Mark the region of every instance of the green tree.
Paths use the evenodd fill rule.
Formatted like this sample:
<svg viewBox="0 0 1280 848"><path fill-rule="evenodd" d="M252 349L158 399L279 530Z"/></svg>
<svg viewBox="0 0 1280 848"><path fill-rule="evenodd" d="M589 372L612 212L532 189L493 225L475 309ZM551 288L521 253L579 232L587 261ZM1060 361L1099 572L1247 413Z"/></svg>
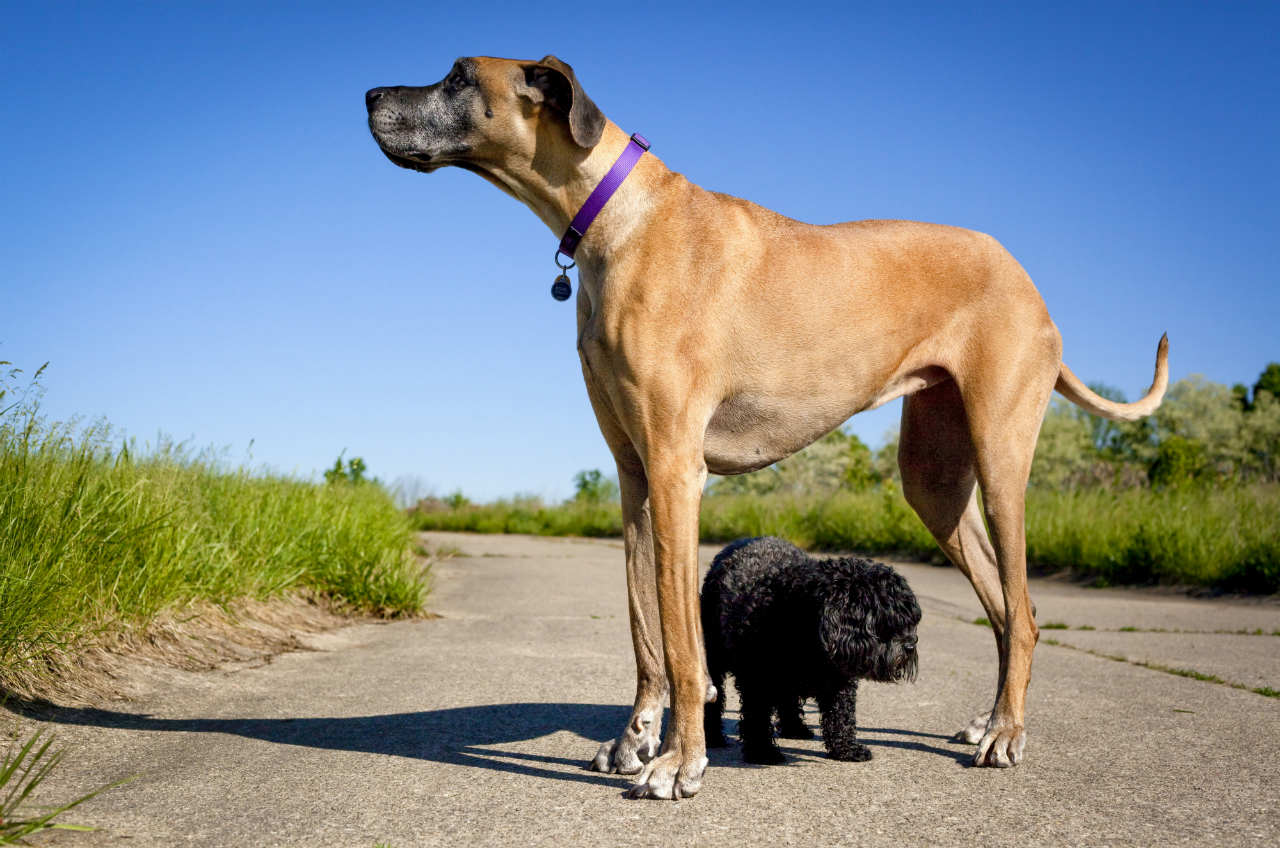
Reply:
<svg viewBox="0 0 1280 848"><path fill-rule="evenodd" d="M1123 453L1126 434L1119 422L1091 414L1073 404L1069 405L1075 416L1085 421L1089 427L1091 441L1096 453L1117 456ZM1122 390L1104 383L1097 382L1088 384L1089 388L1103 398L1122 403L1127 402L1127 398Z"/></svg>
<svg viewBox="0 0 1280 848"><path fill-rule="evenodd" d="M1158 445L1163 445L1174 436L1202 445L1205 458L1212 472L1221 477L1233 477L1239 474L1246 457L1246 451L1242 435L1245 413L1239 408L1235 396L1227 386L1210 381L1198 374L1176 382L1170 388L1162 405L1153 415L1155 438ZM1153 461L1160 460L1159 448ZM1184 451L1183 446L1171 450Z"/></svg>
<svg viewBox="0 0 1280 848"><path fill-rule="evenodd" d="M900 470L898 464L898 452L900 441L899 429L895 427L885 433L882 446L875 451L873 458L873 469L877 479L882 482L892 482L900 483Z"/></svg>
<svg viewBox="0 0 1280 848"><path fill-rule="evenodd" d="M1267 392L1274 398L1280 398L1280 363L1272 362L1266 366L1253 386L1253 398L1250 405L1256 404L1259 393Z"/></svg>
<svg viewBox="0 0 1280 848"><path fill-rule="evenodd" d="M844 461L843 482L844 486L855 491L864 491L881 480L870 448L855 434L847 434L847 451Z"/></svg>
<svg viewBox="0 0 1280 848"><path fill-rule="evenodd" d="M614 479L605 477L599 469L591 469L578 472L573 479L575 488L574 501L589 503L602 503L617 500L619 493L618 483Z"/></svg>
<svg viewBox="0 0 1280 848"><path fill-rule="evenodd" d="M343 454L340 453L333 466L324 472L324 477L327 483L332 484L346 483L354 485L362 484L368 481L366 474L367 470L367 465L362 457L354 457L346 461L345 467L343 461Z"/></svg>
<svg viewBox="0 0 1280 848"><path fill-rule="evenodd" d="M1155 459L1149 468L1149 477L1153 486L1168 488L1185 487L1194 482L1204 480L1213 474L1206 445L1179 435L1171 435L1160 442Z"/></svg>
<svg viewBox="0 0 1280 848"><path fill-rule="evenodd" d="M1237 383L1232 386L1231 391L1234 399L1239 409L1245 412L1251 411L1252 406L1249 395L1250 392L1249 387L1241 383Z"/></svg>
<svg viewBox="0 0 1280 848"><path fill-rule="evenodd" d="M1272 482L1280 482L1280 398L1264 388L1256 393L1250 412L1242 417L1241 439L1244 450L1244 475L1249 478Z"/></svg>
<svg viewBox="0 0 1280 848"><path fill-rule="evenodd" d="M777 465L781 488L792 493L815 493L832 492L840 488L843 482L847 465L848 437L838 429L825 435L802 450L780 461Z"/></svg>
<svg viewBox="0 0 1280 848"><path fill-rule="evenodd" d="M1031 483L1038 487L1062 488L1072 483L1075 478L1092 463L1096 456L1095 437L1089 416L1081 416L1074 405L1062 398L1054 398L1042 424L1032 465Z"/></svg>
<svg viewBox="0 0 1280 848"><path fill-rule="evenodd" d="M446 496L442 499L445 506L452 510L457 510L469 506L471 503L470 499L466 497L460 489Z"/></svg>

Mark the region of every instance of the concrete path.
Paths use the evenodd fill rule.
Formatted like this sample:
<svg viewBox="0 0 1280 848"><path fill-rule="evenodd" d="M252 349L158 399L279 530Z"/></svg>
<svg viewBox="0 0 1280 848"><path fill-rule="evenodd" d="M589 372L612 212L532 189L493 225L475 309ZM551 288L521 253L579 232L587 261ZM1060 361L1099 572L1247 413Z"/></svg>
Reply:
<svg viewBox="0 0 1280 848"><path fill-rule="evenodd" d="M1009 771L968 768L973 749L948 738L994 695L996 663L990 631L971 622L982 613L964 579L952 569L900 564L924 606L919 681L912 685L866 685L859 703L859 724L875 758L864 764L825 760L820 742L785 742L787 765L747 767L735 747L713 751L702 793L678 803L623 800L628 779L587 772L583 765L625 722L634 687L620 542L429 534L428 546L454 546L464 553L437 566L431 605L442 619L351 627L315 640L317 650L284 655L261 667L200 674L149 671L150 695L106 710L64 710L51 723L68 755L43 795L54 801L134 773L139 778L80 807L67 820L101 827L93 834L60 834L40 841L69 845L351 846L602 845L1054 845L1280 845L1280 699L1134 664L1187 669L1248 687L1280 689L1280 637L1234 631L1280 632L1280 603L1209 601L1148 592L1085 589L1053 581L1034 581L1040 622L1065 626L1044 630L1029 698L1028 762Z"/></svg>

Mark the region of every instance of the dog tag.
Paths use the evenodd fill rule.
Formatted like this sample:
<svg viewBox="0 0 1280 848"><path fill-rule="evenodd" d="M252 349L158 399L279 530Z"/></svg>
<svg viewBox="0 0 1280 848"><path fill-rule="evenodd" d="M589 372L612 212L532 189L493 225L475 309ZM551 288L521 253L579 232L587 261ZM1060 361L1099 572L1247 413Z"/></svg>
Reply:
<svg viewBox="0 0 1280 848"><path fill-rule="evenodd" d="M563 273L555 279L551 288L551 294L554 299L558 301L565 301L571 296L572 290L570 281L567 275Z"/></svg>

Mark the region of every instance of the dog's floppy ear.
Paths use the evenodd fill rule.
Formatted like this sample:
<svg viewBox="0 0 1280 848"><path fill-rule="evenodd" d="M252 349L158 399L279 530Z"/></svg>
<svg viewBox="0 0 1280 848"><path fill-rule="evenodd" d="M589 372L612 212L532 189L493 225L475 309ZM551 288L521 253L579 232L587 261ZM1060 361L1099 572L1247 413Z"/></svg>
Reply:
<svg viewBox="0 0 1280 848"><path fill-rule="evenodd" d="M546 103L566 118L573 142L583 148L591 148L598 142L602 134L606 119L602 112L583 90L570 66L553 55L548 55L537 63L523 65L525 88L521 93L536 102Z"/></svg>
<svg viewBox="0 0 1280 848"><path fill-rule="evenodd" d="M838 664L848 668L861 668L867 665L874 637L870 629L871 623L864 610L859 610L845 593L832 592L823 600L820 613L819 636L821 646L825 654Z"/></svg>

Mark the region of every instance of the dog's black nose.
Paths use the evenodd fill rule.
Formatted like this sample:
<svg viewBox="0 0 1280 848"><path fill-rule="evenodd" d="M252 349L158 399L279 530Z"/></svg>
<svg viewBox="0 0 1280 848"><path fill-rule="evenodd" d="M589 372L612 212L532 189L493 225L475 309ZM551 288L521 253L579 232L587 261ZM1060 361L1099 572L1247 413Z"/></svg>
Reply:
<svg viewBox="0 0 1280 848"><path fill-rule="evenodd" d="M914 636L905 640L903 644L905 650L910 651L914 651L917 646L917 640Z"/></svg>
<svg viewBox="0 0 1280 848"><path fill-rule="evenodd" d="M369 90L366 94L366 104L367 110L372 110L376 104L386 93L387 89L383 87L377 87Z"/></svg>

